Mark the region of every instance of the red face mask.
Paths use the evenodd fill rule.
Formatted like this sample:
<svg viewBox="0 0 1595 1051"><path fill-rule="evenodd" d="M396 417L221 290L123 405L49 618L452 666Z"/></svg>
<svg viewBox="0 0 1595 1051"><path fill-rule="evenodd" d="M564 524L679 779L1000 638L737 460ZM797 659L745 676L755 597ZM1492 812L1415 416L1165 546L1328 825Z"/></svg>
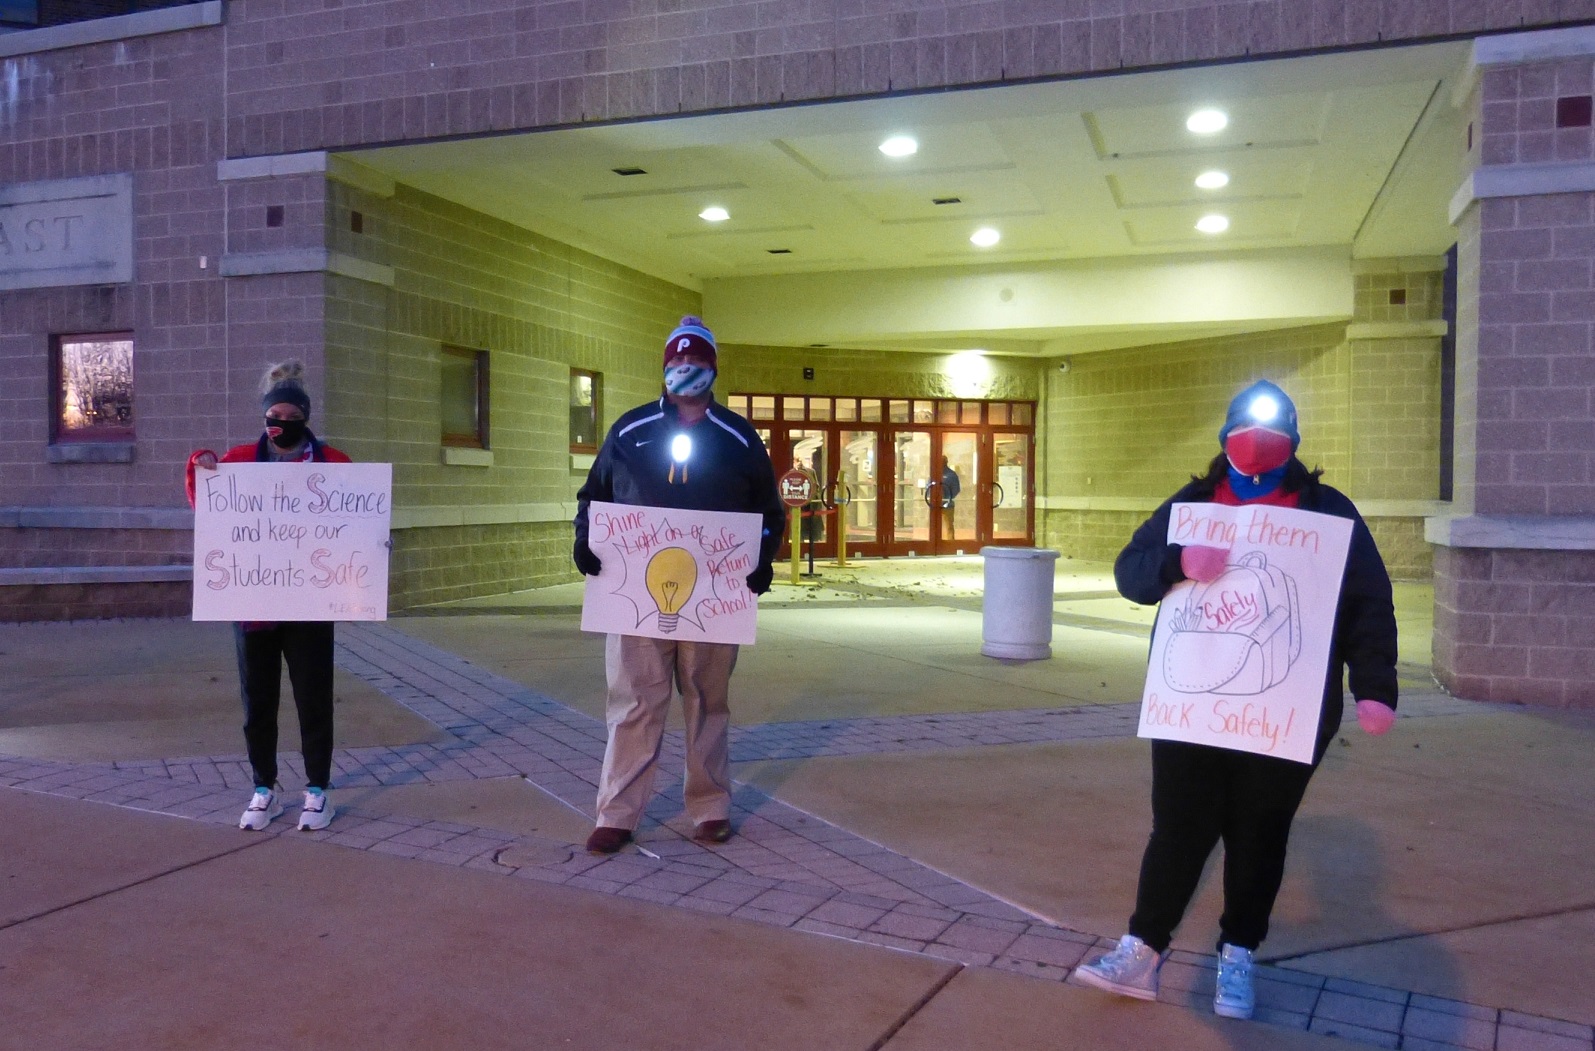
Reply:
<svg viewBox="0 0 1595 1051"><path fill-rule="evenodd" d="M1267 428L1256 426L1232 431L1227 437L1224 446L1225 453L1232 466L1243 474L1255 476L1269 472L1285 464L1293 453L1292 442L1289 436Z"/></svg>

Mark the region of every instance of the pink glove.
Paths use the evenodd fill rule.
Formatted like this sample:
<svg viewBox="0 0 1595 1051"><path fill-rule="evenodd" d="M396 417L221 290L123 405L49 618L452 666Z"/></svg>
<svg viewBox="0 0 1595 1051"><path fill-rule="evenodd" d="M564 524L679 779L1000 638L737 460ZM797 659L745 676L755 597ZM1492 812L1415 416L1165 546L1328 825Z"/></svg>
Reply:
<svg viewBox="0 0 1595 1051"><path fill-rule="evenodd" d="M1364 731L1373 736L1383 735L1390 730L1396 720L1396 713L1387 705L1377 700L1357 700L1355 706L1358 723Z"/></svg>
<svg viewBox="0 0 1595 1051"><path fill-rule="evenodd" d="M1225 571L1229 551L1225 549L1207 546L1187 546L1182 549L1180 562L1182 571L1187 578L1202 582L1213 581Z"/></svg>

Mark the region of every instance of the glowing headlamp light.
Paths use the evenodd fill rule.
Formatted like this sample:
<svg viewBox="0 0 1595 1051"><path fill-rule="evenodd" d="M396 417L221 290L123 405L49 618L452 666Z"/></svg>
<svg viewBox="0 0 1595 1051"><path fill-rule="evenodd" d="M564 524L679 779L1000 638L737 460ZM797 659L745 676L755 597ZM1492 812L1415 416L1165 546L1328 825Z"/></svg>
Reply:
<svg viewBox="0 0 1595 1051"><path fill-rule="evenodd" d="M1252 400L1248 407L1247 413L1251 419L1260 424L1270 423L1278 417L1280 410L1279 402L1272 396L1267 394L1260 394Z"/></svg>

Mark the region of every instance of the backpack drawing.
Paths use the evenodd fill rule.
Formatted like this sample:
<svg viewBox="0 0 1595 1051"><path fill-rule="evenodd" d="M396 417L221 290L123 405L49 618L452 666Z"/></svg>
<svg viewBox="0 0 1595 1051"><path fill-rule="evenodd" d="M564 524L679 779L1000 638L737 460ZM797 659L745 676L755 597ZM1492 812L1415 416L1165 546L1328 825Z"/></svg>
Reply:
<svg viewBox="0 0 1595 1051"><path fill-rule="evenodd" d="M1191 589L1184 607L1174 613L1164 656L1164 677L1169 686L1180 692L1237 695L1258 695L1283 681L1302 650L1302 632L1296 582L1289 574L1268 565L1265 554L1254 550L1242 556L1213 581Z"/></svg>

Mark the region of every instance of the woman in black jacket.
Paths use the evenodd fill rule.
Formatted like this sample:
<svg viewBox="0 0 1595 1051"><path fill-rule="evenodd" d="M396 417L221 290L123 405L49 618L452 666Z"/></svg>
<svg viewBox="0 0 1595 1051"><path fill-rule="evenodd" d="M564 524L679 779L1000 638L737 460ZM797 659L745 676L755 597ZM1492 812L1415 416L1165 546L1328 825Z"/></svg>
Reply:
<svg viewBox="0 0 1595 1051"><path fill-rule="evenodd" d="M1212 581L1225 571L1228 550L1167 542L1170 511L1175 503L1214 502L1233 506L1259 504L1289 507L1350 519L1353 527L1333 630L1320 720L1311 764L1206 745L1168 740L1152 740L1153 828L1142 861L1135 911L1116 948L1075 972L1082 983L1140 999L1156 999L1159 968L1215 844L1224 842L1223 906L1214 1012L1227 1017L1250 1018L1254 1010L1253 955L1264 938L1282 877L1290 827L1312 775L1342 722L1344 678L1348 670L1359 723L1369 734L1385 734L1395 720L1397 639L1391 583L1372 536L1350 499L1324 483L1294 455L1300 440L1295 407L1281 388L1261 380L1235 397L1219 434L1222 451L1206 470L1166 501L1137 530L1114 564L1119 592L1137 604L1154 605L1181 580Z"/></svg>

